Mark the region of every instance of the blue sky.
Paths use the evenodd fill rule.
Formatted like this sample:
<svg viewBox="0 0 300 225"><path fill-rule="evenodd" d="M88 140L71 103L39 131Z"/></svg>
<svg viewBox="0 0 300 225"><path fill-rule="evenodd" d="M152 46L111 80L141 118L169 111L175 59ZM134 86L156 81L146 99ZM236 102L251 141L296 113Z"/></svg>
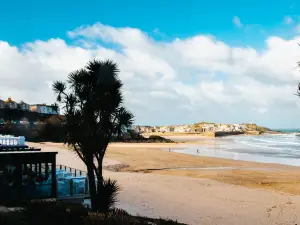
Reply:
<svg viewBox="0 0 300 225"><path fill-rule="evenodd" d="M282 21L282 18L287 15L298 17L300 2L295 0L279 0L275 1L267 0L248 0L244 1L236 0L230 0L226 1L220 0L211 1L191 0L131 0L127 1L117 0L104 1L90 0L85 1L77 0L69 0L61 1L55 0L49 1L31 0L27 1L19 0L13 1L2 1L0 9L0 31L1 39L17 45L38 39L45 40L55 37L65 38L67 31L84 24L91 24L98 22L116 27L122 27L126 26L135 27L150 33L156 28L164 34L163 38L184 37L195 35L199 33L210 34L214 35L229 43L249 45L260 45L259 39L263 39L264 34L258 34L255 28L253 32L249 28L248 34L232 25L232 17L237 16L246 24L254 25L270 33L274 31ZM159 34L156 38L162 38ZM238 40L243 38L243 42Z"/></svg>
<svg viewBox="0 0 300 225"><path fill-rule="evenodd" d="M116 60L121 70L120 77L124 82L126 103L135 115L137 124L152 125L182 124L203 121L226 123L252 122L275 128L300 128L300 100L294 96L300 75L295 66L300 57L298 46L300 39L300 2L293 0L278 1L262 0L242 1L238 0L218 1L174 0L84 1L74 0L30 1L17 0L0 2L0 97L26 101L30 103L53 103L54 97L49 84L54 80L66 78L71 71L81 68L92 58Z"/></svg>

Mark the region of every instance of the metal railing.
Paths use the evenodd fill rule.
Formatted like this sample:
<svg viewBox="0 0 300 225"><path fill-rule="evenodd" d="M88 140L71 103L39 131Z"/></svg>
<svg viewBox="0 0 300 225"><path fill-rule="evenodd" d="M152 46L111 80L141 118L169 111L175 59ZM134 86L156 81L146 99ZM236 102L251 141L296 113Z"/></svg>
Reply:
<svg viewBox="0 0 300 225"><path fill-rule="evenodd" d="M72 176L76 177L77 176L86 176L87 178L87 172L80 170L70 167L62 165L58 165L57 164L56 169L63 170L67 172L72 173Z"/></svg>
<svg viewBox="0 0 300 225"><path fill-rule="evenodd" d="M25 145L25 137L23 136L16 137L9 135L0 135L0 145L13 146L21 146Z"/></svg>
<svg viewBox="0 0 300 225"><path fill-rule="evenodd" d="M88 180L87 173L84 171L69 167L61 165L57 165L56 168L57 191L57 197L59 198L72 197L88 197L89 193Z"/></svg>

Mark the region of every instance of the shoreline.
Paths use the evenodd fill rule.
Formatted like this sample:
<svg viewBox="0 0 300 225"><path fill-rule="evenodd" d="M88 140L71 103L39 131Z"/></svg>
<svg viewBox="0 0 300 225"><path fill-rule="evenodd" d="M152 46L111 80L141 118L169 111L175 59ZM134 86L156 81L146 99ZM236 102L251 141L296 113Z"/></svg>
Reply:
<svg viewBox="0 0 300 225"><path fill-rule="evenodd" d="M107 157L117 160L127 166L115 169L113 166L109 168L112 171L146 173L195 178L206 178L225 183L249 187L289 193L300 195L300 172L300 167L276 163L264 163L213 157L201 156L197 156L181 153L171 152L160 149L163 148L174 148L179 144L163 145L150 144L146 145L132 144L123 144L119 144L110 146L107 153ZM126 157L122 151L127 151ZM193 142L186 145L195 143Z"/></svg>
<svg viewBox="0 0 300 225"><path fill-rule="evenodd" d="M226 132L228 131L216 131L226 134L223 136L217 136L213 135L217 132L201 132L197 133L193 132L167 132L161 133L163 132L142 133L142 134L144 137L148 137L152 135L155 135L167 138L170 137L177 137L175 136L187 138L189 137L202 138L212 138L223 137L240 135L243 136L261 136L271 134L289 134L289 132L275 131L267 131L263 133L259 134L259 132L257 131L251 131L235 134L234 135L234 131Z"/></svg>

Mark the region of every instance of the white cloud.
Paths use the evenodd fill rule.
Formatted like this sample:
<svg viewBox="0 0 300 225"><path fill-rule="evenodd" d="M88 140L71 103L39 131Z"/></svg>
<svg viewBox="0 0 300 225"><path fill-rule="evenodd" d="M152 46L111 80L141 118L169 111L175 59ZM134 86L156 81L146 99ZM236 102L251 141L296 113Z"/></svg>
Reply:
<svg viewBox="0 0 300 225"><path fill-rule="evenodd" d="M300 33L300 24L296 25L295 29L296 33Z"/></svg>
<svg viewBox="0 0 300 225"><path fill-rule="evenodd" d="M258 114L264 115L268 110L266 108L262 107L254 107L253 109L254 111L260 113Z"/></svg>
<svg viewBox="0 0 300 225"><path fill-rule="evenodd" d="M293 23L294 21L292 17L288 16L286 16L285 18L284 16L284 21L283 22L288 25Z"/></svg>
<svg viewBox="0 0 300 225"><path fill-rule="evenodd" d="M238 28L242 28L243 26L243 25L239 17L235 16L232 21L233 21L233 22Z"/></svg>
<svg viewBox="0 0 300 225"><path fill-rule="evenodd" d="M293 95L296 91L297 83L300 79L300 72L295 66L300 57L300 50L297 43L300 42L300 36L289 40L273 36L266 39L264 48L260 49L249 47L233 47L211 36L200 35L189 37L185 39L175 39L169 42L156 41L143 31L129 27L123 28L116 28L98 23L91 26L80 27L69 33L71 40L66 41L61 39L51 39L47 41L37 41L30 43L26 43L20 49L4 41L0 42L0 96L4 98L10 96L17 100L24 100L30 103L53 103L55 99L52 92L50 82L56 80L64 80L69 72L82 67L91 59L112 59L118 63L121 70L120 76L124 83L125 104L136 114L136 122L140 124L163 124L190 123L204 120L220 122L255 122L276 127L300 126L299 119L299 99Z"/></svg>

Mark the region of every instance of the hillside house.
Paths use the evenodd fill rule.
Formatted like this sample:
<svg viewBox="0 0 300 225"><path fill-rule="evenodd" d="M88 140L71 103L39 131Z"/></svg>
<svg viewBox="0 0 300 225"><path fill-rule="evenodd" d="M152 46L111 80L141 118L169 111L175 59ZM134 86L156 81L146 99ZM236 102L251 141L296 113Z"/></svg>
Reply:
<svg viewBox="0 0 300 225"><path fill-rule="evenodd" d="M215 127L214 124L204 124L202 127L202 132L214 132L215 131Z"/></svg>
<svg viewBox="0 0 300 225"><path fill-rule="evenodd" d="M175 127L174 128L174 132L180 132L178 133L184 132L184 126L177 126Z"/></svg>
<svg viewBox="0 0 300 225"><path fill-rule="evenodd" d="M191 127L190 130L190 132L199 133L199 132L203 132L202 129L203 128L195 127Z"/></svg>
<svg viewBox="0 0 300 225"><path fill-rule="evenodd" d="M22 101L18 104L19 109L23 110L24 111L29 111L30 109L30 105Z"/></svg>
<svg viewBox="0 0 300 225"><path fill-rule="evenodd" d="M4 101L0 99L0 108L5 108L5 102Z"/></svg>
<svg viewBox="0 0 300 225"><path fill-rule="evenodd" d="M247 129L248 128L244 125L240 125L240 129L243 131Z"/></svg>
<svg viewBox="0 0 300 225"><path fill-rule="evenodd" d="M5 107L12 109L17 109L18 107L18 103L14 101L10 98L9 97L7 101L5 101Z"/></svg>
<svg viewBox="0 0 300 225"><path fill-rule="evenodd" d="M58 108L53 105L39 104L33 104L35 105L30 105L30 110L34 112L37 112L43 114L48 114L55 115L59 114L59 112Z"/></svg>
<svg viewBox="0 0 300 225"><path fill-rule="evenodd" d="M230 127L229 126L224 124L220 124L216 129L216 131L230 131Z"/></svg>
<svg viewBox="0 0 300 225"><path fill-rule="evenodd" d="M175 128L176 127L169 126L171 127L167 127L167 132L174 132Z"/></svg>
<svg viewBox="0 0 300 225"><path fill-rule="evenodd" d="M233 124L233 130L236 131L243 131L245 129L242 125L238 124Z"/></svg>
<svg viewBox="0 0 300 225"><path fill-rule="evenodd" d="M145 133L149 133L153 132L153 127L149 126L140 126L140 132Z"/></svg>
<svg viewBox="0 0 300 225"><path fill-rule="evenodd" d="M132 130L136 132L136 133L140 133L141 131L140 126L136 125L133 125L132 128Z"/></svg>
<svg viewBox="0 0 300 225"><path fill-rule="evenodd" d="M163 132L161 133L167 132L167 127L166 126L162 126L158 128L158 132Z"/></svg>
<svg viewBox="0 0 300 225"><path fill-rule="evenodd" d="M178 126L174 127L174 132L182 133L187 132L191 132L191 128L190 127L186 125L181 125L183 126Z"/></svg>

